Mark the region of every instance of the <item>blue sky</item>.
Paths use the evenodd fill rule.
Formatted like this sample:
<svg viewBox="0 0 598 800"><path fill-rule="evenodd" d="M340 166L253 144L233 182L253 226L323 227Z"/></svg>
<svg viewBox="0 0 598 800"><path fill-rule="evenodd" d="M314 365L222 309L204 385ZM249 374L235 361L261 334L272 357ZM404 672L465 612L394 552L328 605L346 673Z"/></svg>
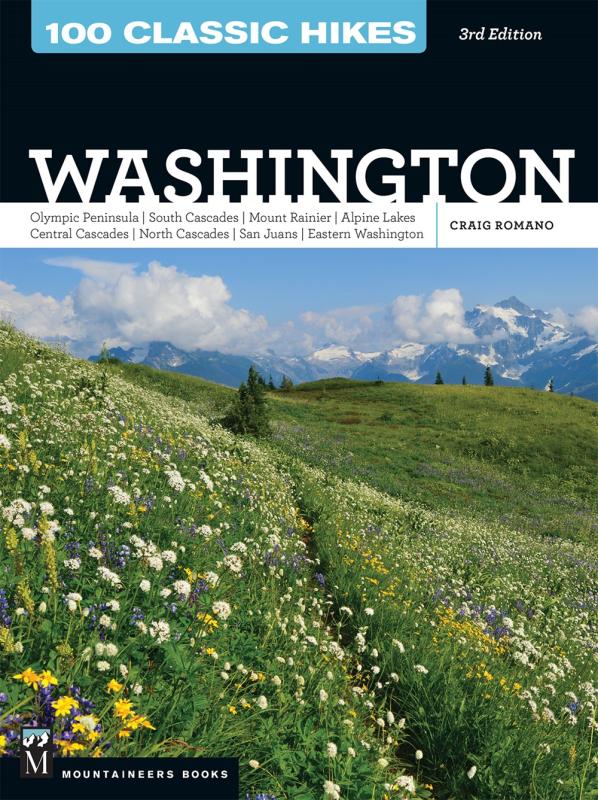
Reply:
<svg viewBox="0 0 598 800"><path fill-rule="evenodd" d="M246 250L175 250L159 249L62 251L58 249L0 250L0 279L15 285L18 291L27 294L39 292L61 298L74 290L82 277L74 270L45 264L44 260L77 255L90 259L139 264L141 272L150 261L157 260L164 265L174 265L189 275L220 275L229 288L235 307L249 308L253 314L265 314L273 324L290 319L307 310L320 311L354 305L385 305L398 295L427 294L439 288L458 288L467 309L478 303L489 304L513 295L532 306L548 309L558 306L569 313L598 300L598 250L476 250L324 250L290 249Z"/></svg>
<svg viewBox="0 0 598 800"><path fill-rule="evenodd" d="M471 339L465 312L477 304L490 305L514 295L530 306L554 313L553 320L598 337L598 250L318 250L294 249L250 250L0 250L0 317L11 319L19 327L37 337L63 337L81 355L98 352L102 345L127 347L140 346L152 340L169 341L187 351L197 348L235 353L255 353L270 349L282 354L302 355L331 342L365 352L385 350L407 341L465 343Z"/></svg>

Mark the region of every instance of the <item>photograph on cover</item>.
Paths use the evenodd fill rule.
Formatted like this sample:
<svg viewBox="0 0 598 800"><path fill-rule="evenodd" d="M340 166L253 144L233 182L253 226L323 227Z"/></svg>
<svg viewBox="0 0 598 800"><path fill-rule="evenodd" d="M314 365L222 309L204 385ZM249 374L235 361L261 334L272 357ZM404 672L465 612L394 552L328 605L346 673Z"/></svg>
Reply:
<svg viewBox="0 0 598 800"><path fill-rule="evenodd" d="M5 250L0 252L0 753L17 755L23 725L51 737L60 756L239 758L242 797L252 800L581 797L596 781L596 565L595 404L598 399L598 277L595 251L586 250L134 250ZM32 734L23 747L44 744Z"/></svg>

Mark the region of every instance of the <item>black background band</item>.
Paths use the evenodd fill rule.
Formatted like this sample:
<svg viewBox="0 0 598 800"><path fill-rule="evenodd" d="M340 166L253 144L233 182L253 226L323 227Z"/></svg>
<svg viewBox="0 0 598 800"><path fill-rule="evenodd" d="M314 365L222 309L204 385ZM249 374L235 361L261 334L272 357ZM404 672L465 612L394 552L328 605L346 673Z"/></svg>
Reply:
<svg viewBox="0 0 598 800"><path fill-rule="evenodd" d="M0 758L0 797L4 800L80 800L84 798L88 800L239 800L239 764L236 758L69 758L59 757L53 759L53 777L19 778L19 758ZM99 770L103 774L96 778L93 773ZM213 770L219 777L212 777ZM130 777L129 772L135 773L135 777ZM65 772L70 773L70 777L66 777Z"/></svg>
<svg viewBox="0 0 598 800"><path fill-rule="evenodd" d="M598 2L591 0L428 0L428 51L420 55L38 55L30 49L30 0L2 0L2 129L0 201L37 202L46 199L34 162L28 159L29 148L52 149L60 162L67 152L80 159L88 147L148 149L150 174L157 191L167 182L164 159L173 150L241 149L308 148L323 157L333 148L350 148L358 155L382 146L406 153L415 148L455 148L465 155L480 148L498 148L515 160L521 148L535 149L550 165L553 148L574 149L570 199L579 202L597 202L597 38ZM541 30L542 42L459 42L460 28L477 29L483 25ZM477 166L476 183L487 192L498 190L503 173L497 165ZM407 173L407 200L419 199L427 187L427 168L418 168ZM442 174L442 190L451 201L464 200L458 170L446 168ZM98 201L109 191L118 165L115 158L98 181ZM74 191L64 191L61 200L79 200ZM243 161L230 162L229 169L243 169ZM516 199L522 188L520 180L511 199ZM288 189L297 188L291 175Z"/></svg>

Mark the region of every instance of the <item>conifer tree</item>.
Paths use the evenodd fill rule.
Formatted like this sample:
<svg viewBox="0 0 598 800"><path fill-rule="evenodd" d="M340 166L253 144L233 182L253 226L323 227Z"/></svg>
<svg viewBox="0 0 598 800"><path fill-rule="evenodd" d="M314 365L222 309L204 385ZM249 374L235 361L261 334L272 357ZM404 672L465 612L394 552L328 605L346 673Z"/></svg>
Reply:
<svg viewBox="0 0 598 800"><path fill-rule="evenodd" d="M484 373L484 385L487 386L493 386L494 384L494 380L492 372L490 366L487 366Z"/></svg>
<svg viewBox="0 0 598 800"><path fill-rule="evenodd" d="M247 382L242 382L234 399L227 413L222 421L223 426L235 433L248 434L258 437L267 436L270 432L267 403L265 397L265 381L261 377L255 367L251 366L248 373Z"/></svg>
<svg viewBox="0 0 598 800"><path fill-rule="evenodd" d="M286 375L283 375L281 383L280 388L283 391L290 391L293 387L293 383L291 379Z"/></svg>
<svg viewBox="0 0 598 800"><path fill-rule="evenodd" d="M548 384L547 389L548 392L553 393L554 393L554 379L551 377Z"/></svg>
<svg viewBox="0 0 598 800"><path fill-rule="evenodd" d="M276 389L276 387L273 381L272 375L270 373L268 384L268 389L271 391L275 391Z"/></svg>
<svg viewBox="0 0 598 800"><path fill-rule="evenodd" d="M462 385L467 385L467 381L465 376L463 376L462 381Z"/></svg>
<svg viewBox="0 0 598 800"><path fill-rule="evenodd" d="M440 372L441 371L437 371L435 381L435 385L443 385L444 381Z"/></svg>

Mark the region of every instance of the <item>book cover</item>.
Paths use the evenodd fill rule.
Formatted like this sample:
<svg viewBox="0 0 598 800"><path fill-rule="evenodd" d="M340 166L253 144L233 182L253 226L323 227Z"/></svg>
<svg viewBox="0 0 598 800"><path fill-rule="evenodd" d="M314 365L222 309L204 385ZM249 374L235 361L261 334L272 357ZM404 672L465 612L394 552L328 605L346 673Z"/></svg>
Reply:
<svg viewBox="0 0 598 800"><path fill-rule="evenodd" d="M119 800L588 800L598 794L598 527L596 408L598 397L598 7L595 0L131 0L1 0L0 10L0 797Z"/></svg>

